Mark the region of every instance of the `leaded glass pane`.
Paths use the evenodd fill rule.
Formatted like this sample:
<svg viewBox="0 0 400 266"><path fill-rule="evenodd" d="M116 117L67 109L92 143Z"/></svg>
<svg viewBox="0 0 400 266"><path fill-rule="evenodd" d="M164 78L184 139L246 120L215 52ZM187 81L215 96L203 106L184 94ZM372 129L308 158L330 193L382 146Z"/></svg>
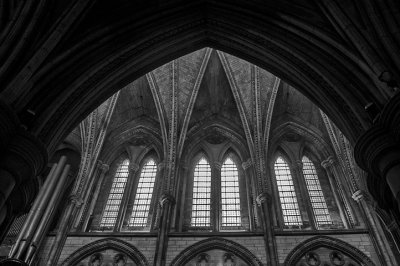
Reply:
<svg viewBox="0 0 400 266"><path fill-rule="evenodd" d="M211 190L211 169L208 162L205 158L201 158L194 169L193 190L192 210L191 223L192 226L204 227L208 227L211 225L210 216Z"/></svg>
<svg viewBox="0 0 400 266"><path fill-rule="evenodd" d="M112 185L106 204L100 224L100 227L104 229L112 229L115 225L119 210L127 180L129 173L128 169L129 165L129 160L124 160L119 166L116 172Z"/></svg>
<svg viewBox="0 0 400 266"><path fill-rule="evenodd" d="M133 208L129 224L129 227L146 227L147 225L150 207L157 169L156 163L152 160L149 160L143 167L140 176L133 206Z"/></svg>
<svg viewBox="0 0 400 266"><path fill-rule="evenodd" d="M316 171L314 164L308 158L304 156L302 159L303 167L303 173L306 183L311 203L313 209L316 222L317 226L324 225L332 223L329 212L327 206L320 184Z"/></svg>
<svg viewBox="0 0 400 266"><path fill-rule="evenodd" d="M274 167L277 183L284 221L284 225L302 225L302 223L299 209L296 195L289 167L288 165L282 157L278 157L274 165Z"/></svg>
<svg viewBox="0 0 400 266"><path fill-rule="evenodd" d="M221 227L236 227L241 226L240 200L239 189L238 171L236 165L231 158L227 158L224 163L221 169L221 207L222 211L221 216Z"/></svg>

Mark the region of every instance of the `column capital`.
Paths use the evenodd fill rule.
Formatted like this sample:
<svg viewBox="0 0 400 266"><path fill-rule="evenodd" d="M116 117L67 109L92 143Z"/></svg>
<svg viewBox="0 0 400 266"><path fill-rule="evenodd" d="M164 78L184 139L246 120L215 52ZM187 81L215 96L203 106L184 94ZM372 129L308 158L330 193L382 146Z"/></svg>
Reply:
<svg viewBox="0 0 400 266"><path fill-rule="evenodd" d="M369 197L368 196L365 191L362 190L359 190L355 191L352 195L353 200L357 201L355 202L360 202L361 200L365 200Z"/></svg>
<svg viewBox="0 0 400 266"><path fill-rule="evenodd" d="M217 170L221 170L222 166L222 163L220 162L215 162L212 164L213 168L216 168Z"/></svg>
<svg viewBox="0 0 400 266"><path fill-rule="evenodd" d="M336 163L336 161L333 156L329 156L327 159L321 162L321 166L325 169L327 170L331 167Z"/></svg>
<svg viewBox="0 0 400 266"><path fill-rule="evenodd" d="M107 173L109 170L109 165L104 163L100 160L98 160L97 165L97 166L100 170L103 173Z"/></svg>
<svg viewBox="0 0 400 266"><path fill-rule="evenodd" d="M140 168L139 164L135 163L130 163L129 166L129 171L130 173L134 172L133 173L137 172Z"/></svg>
<svg viewBox="0 0 400 266"><path fill-rule="evenodd" d="M72 195L70 195L69 198L70 203L74 204L76 207L80 207L83 203L83 199L79 196L74 194Z"/></svg>
<svg viewBox="0 0 400 266"><path fill-rule="evenodd" d="M242 167L245 171L246 170L252 166L253 164L252 160L251 159L252 158L247 159L246 161L242 163Z"/></svg>
<svg viewBox="0 0 400 266"><path fill-rule="evenodd" d="M166 168L167 164L165 161L161 161L163 162L159 162L157 166L158 169L160 170L164 168Z"/></svg>
<svg viewBox="0 0 400 266"><path fill-rule="evenodd" d="M301 160L297 160L295 161L294 162L293 167L295 167L297 169L302 170L303 168L303 162Z"/></svg>
<svg viewBox="0 0 400 266"><path fill-rule="evenodd" d="M269 193L265 192L264 192L260 194L259 194L256 199L257 204L260 205L261 205L266 202L269 203L271 202L271 195Z"/></svg>
<svg viewBox="0 0 400 266"><path fill-rule="evenodd" d="M171 194L165 193L161 195L159 202L160 206L163 207L167 204L175 204L175 199Z"/></svg>

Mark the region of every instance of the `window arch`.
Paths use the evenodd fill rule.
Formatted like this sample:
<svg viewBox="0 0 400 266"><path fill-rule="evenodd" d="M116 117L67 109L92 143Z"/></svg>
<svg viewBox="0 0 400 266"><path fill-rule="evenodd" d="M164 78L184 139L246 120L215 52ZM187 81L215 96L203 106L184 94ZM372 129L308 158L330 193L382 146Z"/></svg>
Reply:
<svg viewBox="0 0 400 266"><path fill-rule="evenodd" d="M276 160L274 165L274 169L278 190L282 211L284 221L284 225L289 226L298 225L296 226L302 225L302 223L296 194L289 166L283 157L279 156Z"/></svg>
<svg viewBox="0 0 400 266"><path fill-rule="evenodd" d="M241 210L240 206L239 183L239 176L237 167L233 160L229 156L225 161L221 168L221 216L222 220L221 223L221 227L237 227L241 226Z"/></svg>
<svg viewBox="0 0 400 266"><path fill-rule="evenodd" d="M211 168L206 158L202 156L194 168L193 183L192 211L191 220L191 226L210 227L211 225Z"/></svg>
<svg viewBox="0 0 400 266"><path fill-rule="evenodd" d="M303 173L312 207L315 219L316 225L317 226L332 224L331 218L329 212L322 190L317 174L315 167L312 161L307 157L303 155L302 160L303 168L302 166Z"/></svg>
<svg viewBox="0 0 400 266"><path fill-rule="evenodd" d="M111 230L115 225L118 215L125 189L129 173L129 160L125 159L118 167L115 174L109 195L105 206L100 224L100 228Z"/></svg>
<svg viewBox="0 0 400 266"><path fill-rule="evenodd" d="M129 223L129 227L146 227L148 223L148 219L151 203L157 171L157 165L153 159L149 159L145 165L142 168L139 179L135 195L135 198L131 215Z"/></svg>

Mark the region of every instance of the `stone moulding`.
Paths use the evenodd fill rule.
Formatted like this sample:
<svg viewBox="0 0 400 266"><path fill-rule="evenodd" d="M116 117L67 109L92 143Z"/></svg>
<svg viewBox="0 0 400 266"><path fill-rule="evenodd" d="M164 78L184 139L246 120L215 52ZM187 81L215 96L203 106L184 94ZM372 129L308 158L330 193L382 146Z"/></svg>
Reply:
<svg viewBox="0 0 400 266"><path fill-rule="evenodd" d="M144 266L148 266L150 265L145 257L136 247L131 244L121 240L114 238L105 238L90 243L80 248L74 252L66 259L62 262L61 266L71 266L76 265L82 260L92 254L98 252L108 249L112 249L122 253L134 261L137 265Z"/></svg>
<svg viewBox="0 0 400 266"><path fill-rule="evenodd" d="M319 248L323 247L332 249L341 252L362 265L371 266L375 266L371 259L357 248L341 240L334 238L326 236L317 236L306 240L297 245L287 256L283 265L288 266L296 265L296 264L306 253Z"/></svg>
<svg viewBox="0 0 400 266"><path fill-rule="evenodd" d="M252 253L248 249L237 243L233 241L226 239L218 237L214 237L202 240L188 247L179 253L173 260L170 264L170 266L177 266L186 265L191 259L195 258L198 254L214 249L220 249L234 254L239 257L249 265L252 266L263 266L262 262Z"/></svg>

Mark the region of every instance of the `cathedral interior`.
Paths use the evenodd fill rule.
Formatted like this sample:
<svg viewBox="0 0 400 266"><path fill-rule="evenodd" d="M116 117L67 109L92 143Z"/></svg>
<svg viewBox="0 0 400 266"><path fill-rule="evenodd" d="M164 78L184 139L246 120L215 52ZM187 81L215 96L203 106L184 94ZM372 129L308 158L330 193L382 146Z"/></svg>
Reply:
<svg viewBox="0 0 400 266"><path fill-rule="evenodd" d="M215 0L112 0L0 0L0 214L0 266L166 266L400 266L400 3L395 0L278 0Z"/></svg>

